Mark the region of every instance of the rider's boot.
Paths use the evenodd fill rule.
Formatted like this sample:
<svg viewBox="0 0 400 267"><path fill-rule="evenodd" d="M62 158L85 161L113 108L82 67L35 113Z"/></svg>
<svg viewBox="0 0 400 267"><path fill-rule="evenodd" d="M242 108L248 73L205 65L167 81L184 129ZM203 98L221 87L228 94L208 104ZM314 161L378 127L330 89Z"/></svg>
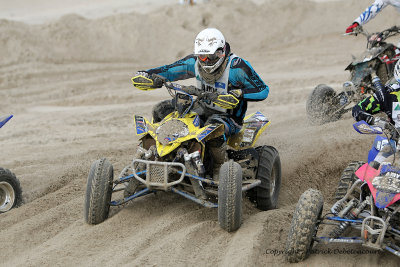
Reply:
<svg viewBox="0 0 400 267"><path fill-rule="evenodd" d="M213 158L213 180L218 181L219 179L219 172L222 165L227 159L227 154L226 149L227 145L225 141L220 145L218 146L213 146L212 147L213 143L210 144L209 149Z"/></svg>

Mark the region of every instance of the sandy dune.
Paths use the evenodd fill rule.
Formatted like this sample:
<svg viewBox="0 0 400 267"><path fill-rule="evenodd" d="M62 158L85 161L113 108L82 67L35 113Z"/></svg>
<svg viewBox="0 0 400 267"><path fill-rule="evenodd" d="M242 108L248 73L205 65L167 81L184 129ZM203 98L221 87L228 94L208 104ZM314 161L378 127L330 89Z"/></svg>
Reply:
<svg viewBox="0 0 400 267"><path fill-rule="evenodd" d="M272 255L271 250L279 254L283 249L294 206L302 192L311 187L323 191L328 208L342 170L350 160L364 160L373 137L361 136L352 130L352 119L349 113L340 121L321 126L309 126L305 114L305 104L308 94L317 84L326 83L338 89L348 76L344 69L353 54L359 54L366 45L363 37L342 36L344 29L372 1L358 0L323 2L300 0L270 1L216 0L192 7L174 4L154 7L146 13L137 11L98 18L88 18L75 14L65 15L58 19L39 24L28 24L7 19L0 20L0 114L14 114L14 118L0 131L0 165L10 169L20 178L26 204L0 216L0 266L143 266L195 265L204 266L286 266L283 255ZM209 26L221 28L236 54L248 60L270 87L270 95L266 101L252 104L248 112L259 110L268 116L273 123L258 143L274 145L280 153L284 173L278 209L260 213L248 200L244 202L244 219L241 227L236 233L226 233L218 227L217 210L204 208L170 193L160 193L135 200L122 209L112 209L112 217L96 227L84 224L83 207L88 171L92 161L105 156L112 162L117 173L132 159L138 140L134 133L132 114L140 114L149 117L152 106L158 101L170 97L165 90L142 92L130 85L130 76L138 70L169 63L191 53L194 38L198 31ZM303 263L292 266L398 266L399 258L383 252L376 255L333 254L313 255ZM373 31L400 24L400 17L389 7L365 28Z"/></svg>

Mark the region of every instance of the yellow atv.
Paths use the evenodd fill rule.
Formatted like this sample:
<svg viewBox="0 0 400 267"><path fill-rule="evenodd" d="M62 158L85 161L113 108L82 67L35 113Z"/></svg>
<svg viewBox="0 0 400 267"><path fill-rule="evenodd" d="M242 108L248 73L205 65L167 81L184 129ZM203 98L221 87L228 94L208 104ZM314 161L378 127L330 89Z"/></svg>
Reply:
<svg viewBox="0 0 400 267"><path fill-rule="evenodd" d="M213 161L207 146L208 141L224 135L224 125L219 124L203 125L201 118L194 110L201 105L202 101L211 101L215 104L226 109L232 109L240 101L232 94L220 95L210 100L210 93L199 93L196 98L187 93L191 87L187 87L167 81L160 76L150 79L143 76L137 76L132 78L133 85L142 90L156 89L153 80L160 82L167 88L173 99L175 110L159 122L150 121L139 115L134 115L134 121L136 132L140 137L140 141L135 158L128 166L124 168L118 178L114 180L112 164L106 159L101 159L94 162L91 167L88 178L85 203L85 219L88 224L97 224L102 222L108 217L110 206L119 206L133 199L158 191L166 191L175 193L206 207L218 208L218 220L221 227L228 232L237 230L241 225L242 193L246 192L248 197L253 201L260 210L276 209L281 182L281 165L278 151L273 146L264 146L254 147L256 140L271 122L259 112L247 116L240 131L227 140L228 148L227 152L228 160L221 167L218 180L212 177ZM124 191L117 200L112 195L119 191Z"/></svg>

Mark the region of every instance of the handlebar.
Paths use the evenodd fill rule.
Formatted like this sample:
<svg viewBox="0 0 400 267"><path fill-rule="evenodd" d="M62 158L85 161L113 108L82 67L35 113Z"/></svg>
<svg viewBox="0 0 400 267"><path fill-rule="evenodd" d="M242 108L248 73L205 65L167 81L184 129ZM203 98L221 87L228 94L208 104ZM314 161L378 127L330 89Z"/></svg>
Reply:
<svg viewBox="0 0 400 267"><path fill-rule="evenodd" d="M238 105L239 101L238 97L233 93L232 94L228 93L219 93L218 91L214 91L210 92L199 89L194 86L186 86L170 82L164 77L156 74L152 74L151 78L152 88L156 87L159 88L164 85L168 90L171 96L175 97L178 95L172 93L171 90L188 95L191 99L192 105L196 102L202 100L205 102L211 102L216 105L224 109L233 109ZM193 101L193 95L198 97Z"/></svg>
<svg viewBox="0 0 400 267"><path fill-rule="evenodd" d="M367 47L368 45L370 49L371 48L382 42L388 38L398 34L400 33L400 27L396 25L382 31L369 34L360 24L353 32L343 34L346 35L353 35L358 36L356 35L360 34L364 35L367 39ZM371 39L371 38L375 36L375 38Z"/></svg>
<svg viewBox="0 0 400 267"><path fill-rule="evenodd" d="M191 98L193 94L199 98L196 99L201 100L207 100L214 101L217 95L214 93L207 92L203 92L196 87L191 85L192 86L186 86L168 81L165 77L155 74L154 73L151 77L153 80L155 84L160 83L156 85L163 85L168 89L174 90L177 91L190 95Z"/></svg>
<svg viewBox="0 0 400 267"><path fill-rule="evenodd" d="M8 122L13 116L14 115L7 115L3 116L0 116L0 128Z"/></svg>
<svg viewBox="0 0 400 267"><path fill-rule="evenodd" d="M389 122L384 119L375 117L375 121L373 125L374 126L381 128L383 132L384 131L387 130L390 134L391 135L391 139L396 141L396 143L399 141L400 135L399 129L395 127L396 126Z"/></svg>
<svg viewBox="0 0 400 267"><path fill-rule="evenodd" d="M380 118L375 118L375 120L373 126L375 126L379 127L384 130L385 129L393 129L393 128L395 129L394 125L393 125L385 120Z"/></svg>

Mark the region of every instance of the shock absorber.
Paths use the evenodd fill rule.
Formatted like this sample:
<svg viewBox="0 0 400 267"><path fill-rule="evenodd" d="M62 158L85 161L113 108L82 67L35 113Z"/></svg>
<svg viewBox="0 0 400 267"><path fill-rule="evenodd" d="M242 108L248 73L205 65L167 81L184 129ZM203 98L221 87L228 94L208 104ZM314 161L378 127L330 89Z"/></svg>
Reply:
<svg viewBox="0 0 400 267"><path fill-rule="evenodd" d="M358 206L350 210L344 217L346 219L353 220L357 219L358 216L365 207L367 205L367 201L365 200L358 205ZM346 230L350 224L350 222L348 221L343 221L333 230L332 231L330 234L331 237L336 238L340 236Z"/></svg>
<svg viewBox="0 0 400 267"><path fill-rule="evenodd" d="M372 81L373 85L377 88L375 89L382 90L383 90L383 86L381 81L379 77L378 76L374 76L372 79Z"/></svg>
<svg viewBox="0 0 400 267"><path fill-rule="evenodd" d="M196 151L192 153L193 157L192 157L196 166L198 170L199 175L202 176L205 174L205 168L202 161L200 156L200 152L198 151Z"/></svg>
<svg viewBox="0 0 400 267"><path fill-rule="evenodd" d="M379 101L383 103L384 101L384 90L385 90L383 85L379 77L374 73L372 75L371 73L372 79L372 83L376 89L375 93L378 98Z"/></svg>
<svg viewBox="0 0 400 267"><path fill-rule="evenodd" d="M346 202L342 200L337 201L333 206L332 205L331 211L333 214L338 215L345 207Z"/></svg>

